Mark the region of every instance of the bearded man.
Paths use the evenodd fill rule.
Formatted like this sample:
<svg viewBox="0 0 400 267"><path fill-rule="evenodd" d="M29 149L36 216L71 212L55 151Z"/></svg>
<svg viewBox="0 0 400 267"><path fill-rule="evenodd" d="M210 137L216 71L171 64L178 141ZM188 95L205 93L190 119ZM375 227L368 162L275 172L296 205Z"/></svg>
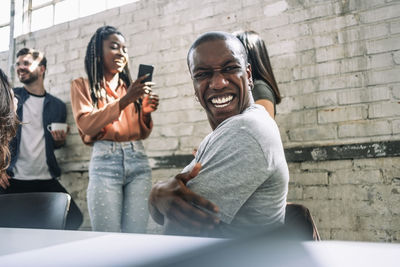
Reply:
<svg viewBox="0 0 400 267"><path fill-rule="evenodd" d="M6 173L3 173L0 178L0 194L35 192L63 192L68 193L58 180L61 174L60 168L55 157L54 150L63 146L65 143L68 130L52 130L47 127L52 123L66 123L66 105L59 99L46 92L44 85L44 79L47 66L47 61L42 52L28 48L24 48L17 52L16 72L23 87L14 88L14 95L18 99L17 112L18 117L21 123L18 127L16 136L10 142L11 161ZM72 199L69 213L67 217L66 224L66 229L78 229L83 221L83 215L76 204Z"/></svg>

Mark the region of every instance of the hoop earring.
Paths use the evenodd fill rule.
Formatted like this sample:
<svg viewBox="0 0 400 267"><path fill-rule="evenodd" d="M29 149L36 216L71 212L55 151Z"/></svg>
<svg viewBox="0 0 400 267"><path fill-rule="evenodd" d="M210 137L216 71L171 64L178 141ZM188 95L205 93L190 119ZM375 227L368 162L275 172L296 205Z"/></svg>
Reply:
<svg viewBox="0 0 400 267"><path fill-rule="evenodd" d="M252 77L250 77L249 80L249 85L251 89L255 86L254 85Z"/></svg>

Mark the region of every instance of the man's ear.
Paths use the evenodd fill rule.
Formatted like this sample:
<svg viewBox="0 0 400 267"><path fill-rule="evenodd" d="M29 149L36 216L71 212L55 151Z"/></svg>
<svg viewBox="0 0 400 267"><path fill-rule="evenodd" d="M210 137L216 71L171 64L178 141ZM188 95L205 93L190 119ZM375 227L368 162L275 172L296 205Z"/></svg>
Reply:
<svg viewBox="0 0 400 267"><path fill-rule="evenodd" d="M248 78L248 82L250 87L253 88L254 85L252 75L252 71L251 64L248 63L246 69L247 76Z"/></svg>
<svg viewBox="0 0 400 267"><path fill-rule="evenodd" d="M39 65L40 71L40 73L44 75L45 71L46 71L46 67L43 65Z"/></svg>

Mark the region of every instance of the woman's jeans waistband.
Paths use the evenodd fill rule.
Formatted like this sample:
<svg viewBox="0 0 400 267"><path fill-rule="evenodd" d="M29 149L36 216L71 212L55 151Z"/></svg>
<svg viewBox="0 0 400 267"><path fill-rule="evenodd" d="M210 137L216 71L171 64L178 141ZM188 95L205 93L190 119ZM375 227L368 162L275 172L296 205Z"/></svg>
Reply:
<svg viewBox="0 0 400 267"><path fill-rule="evenodd" d="M144 147L142 141L140 140L128 141L122 142L118 142L106 140L97 140L93 145L93 150L104 150L114 152L117 150L122 149L132 148L133 152L134 151L145 153Z"/></svg>

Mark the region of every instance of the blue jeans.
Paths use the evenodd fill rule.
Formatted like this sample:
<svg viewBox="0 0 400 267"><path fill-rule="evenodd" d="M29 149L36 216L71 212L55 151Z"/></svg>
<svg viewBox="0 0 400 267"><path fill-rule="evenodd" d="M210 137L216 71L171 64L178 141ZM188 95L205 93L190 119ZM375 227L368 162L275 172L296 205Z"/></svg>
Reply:
<svg viewBox="0 0 400 267"><path fill-rule="evenodd" d="M151 187L151 169L141 141L124 142L102 141L96 141L94 144L89 169L89 182L87 192L87 197L89 213L93 231L126 232L145 233L149 215L147 205L148 198Z"/></svg>

